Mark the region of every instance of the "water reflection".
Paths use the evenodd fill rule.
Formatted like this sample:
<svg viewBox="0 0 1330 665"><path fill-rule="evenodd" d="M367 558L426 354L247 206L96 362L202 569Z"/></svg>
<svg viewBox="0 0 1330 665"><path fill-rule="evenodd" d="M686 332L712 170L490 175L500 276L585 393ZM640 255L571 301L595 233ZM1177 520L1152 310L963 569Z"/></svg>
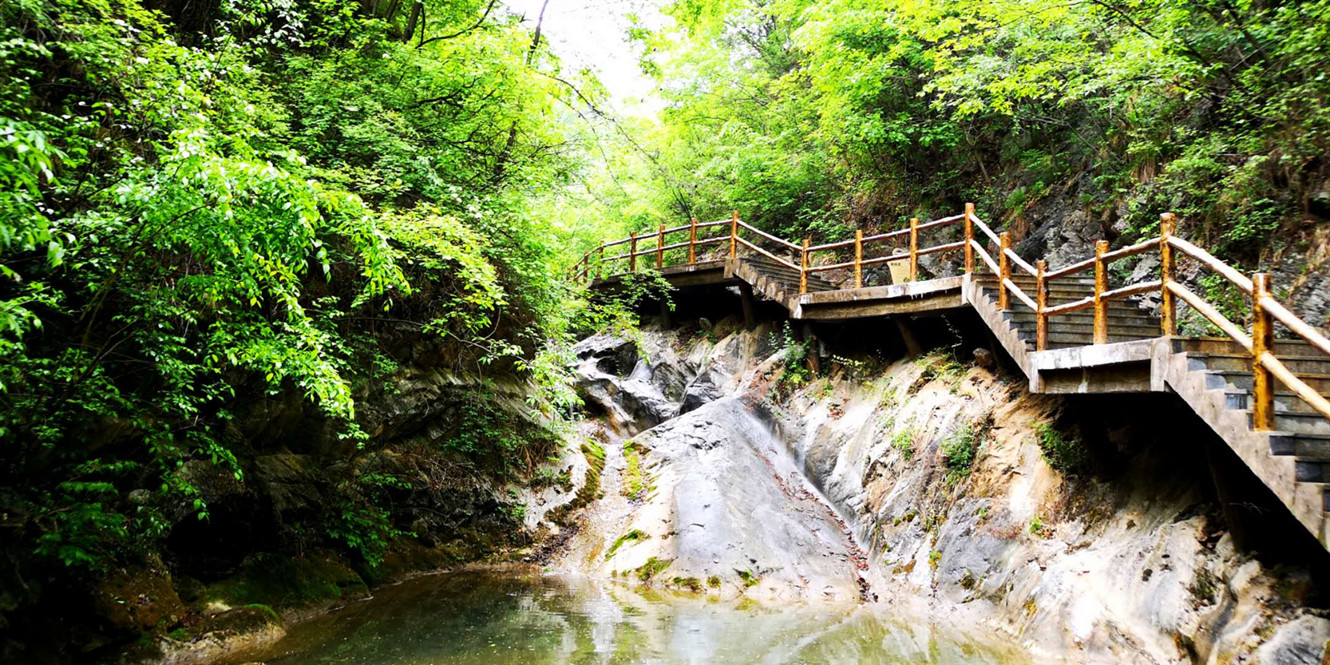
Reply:
<svg viewBox="0 0 1330 665"><path fill-rule="evenodd" d="M426 578L379 591L374 599L295 627L270 653L246 655L272 665L364 664L369 665L506 665L654 663L666 664L907 663L1024 663L1017 650L967 643L928 625L908 626L885 622L881 616L860 608L761 608L748 603L659 594L580 578L461 573Z"/></svg>

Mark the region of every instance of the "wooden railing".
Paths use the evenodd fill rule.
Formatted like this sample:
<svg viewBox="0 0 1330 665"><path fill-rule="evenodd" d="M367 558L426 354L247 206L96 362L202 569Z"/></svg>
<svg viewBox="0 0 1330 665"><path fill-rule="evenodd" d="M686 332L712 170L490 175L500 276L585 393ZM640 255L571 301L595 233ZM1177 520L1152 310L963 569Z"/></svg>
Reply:
<svg viewBox="0 0 1330 665"><path fill-rule="evenodd" d="M1156 291L1161 295L1161 336L1177 336L1177 300L1181 300L1250 354L1253 374L1253 428L1270 431L1274 423L1274 383L1277 379L1324 417L1330 418L1330 402L1289 370L1273 353L1276 322L1324 353L1330 354L1330 340L1271 296L1269 274L1258 273L1249 278L1197 246L1175 235L1177 218L1171 213L1162 214L1160 235L1110 252L1107 240L1096 243L1095 256L1051 271L1043 258L1032 265L1014 251L1009 232L997 233L975 214L974 204L966 204L963 213L923 223L912 217L907 228L868 236L857 230L854 239L812 246L808 237L799 245L743 223L736 211L730 219L668 228L661 226L656 232L603 243L583 256L572 269L573 279L579 282L639 271L639 258L650 257L656 269L683 263L697 265L699 249L716 244L728 244L727 258L736 259L741 247L800 274L800 294L807 293L809 275L836 270L852 271L854 289L863 288L863 269L892 261L909 261L908 281L918 281L919 257L963 249L965 274L991 273L997 278L999 309L1010 310L1012 296L1036 314L1036 351L1047 350L1050 318L1093 308L1093 345L1107 344L1109 336L1109 302ZM1230 320L1220 310L1174 278L1177 251L1233 284L1251 300L1253 314L1251 332ZM1156 250L1160 253L1159 279L1110 289L1108 269L1111 263ZM1053 282L1093 270L1093 290L1084 298L1053 306L1047 304ZM963 239L920 248L921 232L959 225L963 226ZM893 253L865 258L865 248L900 243L906 245ZM1012 276L1015 268L1033 278L1035 295L1028 294ZM627 252L606 257L605 250L627 244ZM606 270L617 262L627 263L626 269L617 273ZM832 259L819 265L813 258L818 254L832 254ZM686 240L667 243L668 238L687 232ZM842 261L838 253L849 253L851 258ZM728 227L725 234L714 234L721 227ZM996 248L996 258L987 248Z"/></svg>

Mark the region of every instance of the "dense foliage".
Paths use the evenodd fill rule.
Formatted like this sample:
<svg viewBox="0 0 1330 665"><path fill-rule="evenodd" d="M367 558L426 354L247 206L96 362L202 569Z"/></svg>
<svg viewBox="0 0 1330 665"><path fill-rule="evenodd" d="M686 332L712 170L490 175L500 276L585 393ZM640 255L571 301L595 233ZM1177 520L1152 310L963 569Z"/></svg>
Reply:
<svg viewBox="0 0 1330 665"><path fill-rule="evenodd" d="M668 105L641 154L624 172L650 176L654 183L620 198L604 195L609 216L648 226L663 218L722 218L733 208L772 231L839 240L855 226L897 228L906 217L953 214L966 199L1022 237L1027 217L1056 200L1060 216L1080 209L1110 237L1156 229L1159 213L1169 209L1184 217L1184 232L1233 259L1254 260L1297 237L1272 232L1330 217L1329 117L1326 111L1330 3L1318 0L1282 3L1217 0L1146 0L1142 2L1019 0L980 3L956 0L679 0L667 6L674 27L636 33L645 51L644 66L659 76Z"/></svg>
<svg viewBox="0 0 1330 665"><path fill-rule="evenodd" d="M375 446L361 426L360 406L406 361L469 376L514 375L533 384L531 407L551 417L572 403L561 354L581 309L561 281L548 225L529 211L531 192L561 188L570 169L565 120L577 92L538 37L492 3L311 0L140 3L136 0L1 0L0 5L0 452L0 525L16 577L0 587L0 611L19 608L29 564L91 574L151 550L183 520L207 520L210 509L186 469L196 459L220 466L241 482L263 407L304 401L326 446L352 452ZM396 529L378 501L402 479L369 476L345 482L340 508L330 512L321 537L373 560ZM476 408L486 427L458 427L441 452L481 458L520 456L525 445L549 446L548 436L516 429L490 410Z"/></svg>

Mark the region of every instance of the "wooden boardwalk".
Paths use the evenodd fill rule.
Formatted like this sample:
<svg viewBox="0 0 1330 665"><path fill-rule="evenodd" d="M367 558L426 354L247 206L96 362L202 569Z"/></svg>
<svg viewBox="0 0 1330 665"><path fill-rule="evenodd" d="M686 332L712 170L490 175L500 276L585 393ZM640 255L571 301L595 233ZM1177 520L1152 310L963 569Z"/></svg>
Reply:
<svg viewBox="0 0 1330 665"><path fill-rule="evenodd" d="M688 225L601 244L574 267L573 278L597 288L611 288L630 274L653 269L687 298L688 286L738 286L749 319L754 297L782 304L791 319L826 321L909 315L971 307L1029 380L1030 391L1048 394L1173 392L1208 424L1328 550L1330 541L1330 340L1271 297L1268 274L1247 276L1172 233L1176 222L1171 214L1161 216L1161 236L1113 251L1101 240L1093 257L1052 271L1043 260L1030 264L1013 251L1008 233L995 234L968 206L963 214L923 223L913 219L907 229L817 246L788 242L743 223L736 213L731 220ZM1241 326L1173 278L1177 260L1194 261L1249 295L1251 326ZM1113 262L1149 252L1160 254L1158 279L1113 287L1109 269ZM1180 301L1224 333L1221 337L1179 336L1176 311ZM1129 299L1153 293L1161 300L1157 315ZM931 278L921 279L921 264L934 255ZM920 246L924 236L944 235L929 246ZM624 246L626 251L608 257L605 250ZM666 240L687 233L686 239L672 244Z"/></svg>

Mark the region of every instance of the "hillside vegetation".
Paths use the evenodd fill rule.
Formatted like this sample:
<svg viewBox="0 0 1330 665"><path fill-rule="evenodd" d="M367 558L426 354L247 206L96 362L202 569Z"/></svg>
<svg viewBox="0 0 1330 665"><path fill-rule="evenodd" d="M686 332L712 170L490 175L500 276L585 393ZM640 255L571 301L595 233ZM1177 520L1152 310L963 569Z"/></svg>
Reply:
<svg viewBox="0 0 1330 665"><path fill-rule="evenodd" d="M1114 0L676 0L664 6L666 27L637 26L628 33L665 104L657 114L619 118L595 74L565 66L541 36L539 17L517 17L490 0L0 0L0 562L0 658L67 660L198 625L212 601L251 606L280 598L336 597L409 567L402 553L428 550L427 563L464 561L526 543L525 508L510 490L525 484L563 485L538 469L566 449L567 422L580 416L568 362L572 339L601 329L629 330L637 287L621 302L592 302L562 276L568 265L603 239L682 220L727 218L732 209L771 233L827 241L958 211L966 200L1021 241L1021 251L1067 258L1102 236L1121 243L1156 232L1160 211L1180 214L1183 234L1245 268L1275 270L1278 295L1319 326L1330 316L1330 50L1330 1Z"/></svg>

